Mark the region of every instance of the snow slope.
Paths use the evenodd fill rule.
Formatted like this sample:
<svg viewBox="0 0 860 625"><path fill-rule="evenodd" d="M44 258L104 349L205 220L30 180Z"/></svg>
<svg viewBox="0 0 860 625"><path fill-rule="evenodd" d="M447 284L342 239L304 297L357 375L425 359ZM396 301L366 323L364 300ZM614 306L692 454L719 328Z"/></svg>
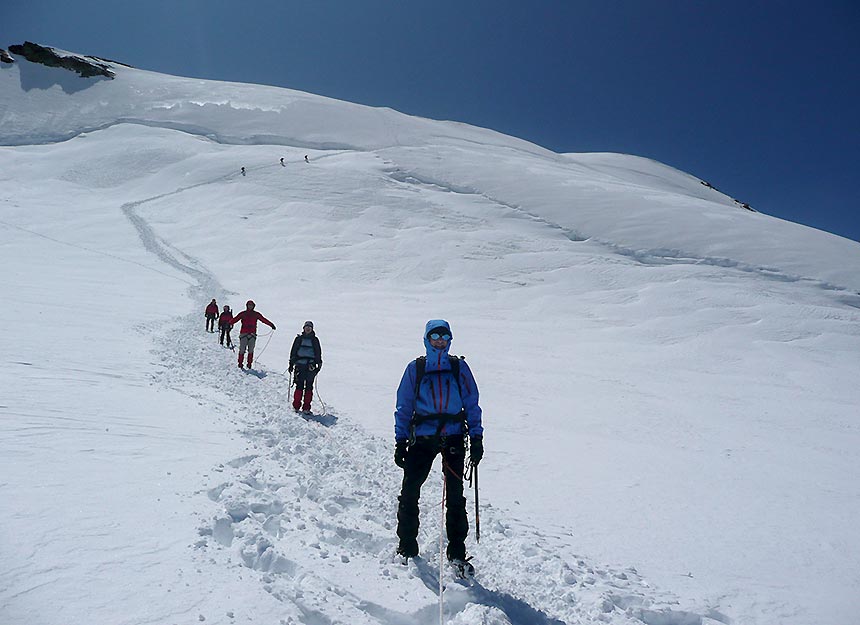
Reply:
<svg viewBox="0 0 860 625"><path fill-rule="evenodd" d="M14 317L9 365L1 374L0 496L10 510L2 522L0 549L10 564L0 574L0 621L14 623L267 622L271 623L439 623L437 567L440 483L435 471L422 497L422 561L405 568L391 561L399 473L391 460L393 395L407 361L420 353L424 320L442 315L453 323L455 352L467 355L483 393L487 455L481 466L482 541L467 543L480 571L472 588L447 580L444 621L457 624L632 623L851 624L858 618L860 540L852 523L860 511L856 378L860 370L860 244L747 210L684 173L636 156L605 154L561 155L484 129L416 118L283 89L185 79L116 66L116 80L86 79L19 60L0 75L0 285ZM258 340L259 378L237 371L233 354L203 331L202 308L213 296L236 307L250 297L279 330ZM313 318L325 353L313 420L300 419L288 409L287 359L293 332Z"/></svg>

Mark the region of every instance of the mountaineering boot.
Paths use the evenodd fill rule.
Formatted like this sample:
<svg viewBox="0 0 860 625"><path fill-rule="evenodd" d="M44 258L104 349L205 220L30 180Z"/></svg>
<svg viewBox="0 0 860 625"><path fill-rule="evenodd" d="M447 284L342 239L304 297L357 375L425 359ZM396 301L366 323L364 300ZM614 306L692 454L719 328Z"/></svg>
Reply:
<svg viewBox="0 0 860 625"><path fill-rule="evenodd" d="M310 412L311 404L313 397L313 390L305 390L303 399L302 410L306 412Z"/></svg>
<svg viewBox="0 0 860 625"><path fill-rule="evenodd" d="M247 365L247 366L250 370L252 368L253 356L253 352L248 352Z"/></svg>
<svg viewBox="0 0 860 625"><path fill-rule="evenodd" d="M295 411L300 411L301 407L302 389L296 388L294 392L293 398L293 402L292 404Z"/></svg>
<svg viewBox="0 0 860 625"><path fill-rule="evenodd" d="M449 562L455 573L459 578L467 580L474 577L475 571L474 566L466 559L451 559Z"/></svg>
<svg viewBox="0 0 860 625"><path fill-rule="evenodd" d="M398 546L396 553L404 559L413 558L418 556L418 545L416 540L405 540L401 539Z"/></svg>
<svg viewBox="0 0 860 625"><path fill-rule="evenodd" d="M466 556L465 546L464 542L456 541L449 541L446 551L447 558L455 573L459 577L465 579L474 576L474 566L468 561L472 558Z"/></svg>

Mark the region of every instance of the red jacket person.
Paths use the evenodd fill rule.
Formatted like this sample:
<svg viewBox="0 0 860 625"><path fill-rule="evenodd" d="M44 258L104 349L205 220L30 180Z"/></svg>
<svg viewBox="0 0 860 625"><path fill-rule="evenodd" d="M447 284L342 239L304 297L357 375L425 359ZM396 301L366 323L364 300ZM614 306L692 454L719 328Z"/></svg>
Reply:
<svg viewBox="0 0 860 625"><path fill-rule="evenodd" d="M275 330L276 326L261 314L255 310L255 304L252 300L248 300L246 304L246 309L231 319L230 325L234 325L241 321L238 362L238 367L244 369L244 359L245 351L248 350L248 359L247 364L248 368L252 368L254 348L256 340L257 322L261 321Z"/></svg>
<svg viewBox="0 0 860 625"><path fill-rule="evenodd" d="M206 327L207 332L215 332L214 328L215 320L218 317L219 309L215 299L214 297L205 309Z"/></svg>

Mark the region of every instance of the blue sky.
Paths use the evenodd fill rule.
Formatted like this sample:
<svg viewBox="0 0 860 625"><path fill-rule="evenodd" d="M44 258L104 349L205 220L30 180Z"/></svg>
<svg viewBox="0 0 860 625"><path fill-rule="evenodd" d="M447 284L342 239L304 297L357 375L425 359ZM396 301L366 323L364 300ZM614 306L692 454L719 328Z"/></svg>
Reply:
<svg viewBox="0 0 860 625"><path fill-rule="evenodd" d="M860 1L618 0L519 1L497 0L256 0L243 3L223 0L149 0L144 2L13 0L1 11L0 48L27 40L122 61L141 68L179 75L277 85L433 118L462 121L521 137L560 152L615 151L650 157L692 173L760 211L860 240Z"/></svg>

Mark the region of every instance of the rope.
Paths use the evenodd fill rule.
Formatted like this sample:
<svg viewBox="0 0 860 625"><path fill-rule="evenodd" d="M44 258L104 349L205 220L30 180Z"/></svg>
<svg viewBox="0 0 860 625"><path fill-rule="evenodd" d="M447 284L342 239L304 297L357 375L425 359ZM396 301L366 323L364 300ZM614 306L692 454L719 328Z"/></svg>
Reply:
<svg viewBox="0 0 860 625"><path fill-rule="evenodd" d="M443 469L443 489L440 510L439 554L439 621L440 625L444 625L444 602L443 595L444 591L443 582L443 559L444 543L443 538L445 522L445 510L447 487L447 475ZM443 465L445 464L443 454Z"/></svg>
<svg viewBox="0 0 860 625"><path fill-rule="evenodd" d="M315 380L316 384L315 385L315 389L317 398L323 407L323 411L324 415L328 415L328 409L325 403L322 399L319 392L318 374Z"/></svg>
<svg viewBox="0 0 860 625"><path fill-rule="evenodd" d="M456 479L460 481L464 481L464 476L459 474L452 468L448 464L445 459L444 453L441 454L443 469L443 473L448 472Z"/></svg>
<svg viewBox="0 0 860 625"><path fill-rule="evenodd" d="M267 336L269 337L266 342L264 346L260 351L255 354L255 358L259 363L259 358L266 349L268 346L274 333L274 329L267 334L262 336Z"/></svg>

